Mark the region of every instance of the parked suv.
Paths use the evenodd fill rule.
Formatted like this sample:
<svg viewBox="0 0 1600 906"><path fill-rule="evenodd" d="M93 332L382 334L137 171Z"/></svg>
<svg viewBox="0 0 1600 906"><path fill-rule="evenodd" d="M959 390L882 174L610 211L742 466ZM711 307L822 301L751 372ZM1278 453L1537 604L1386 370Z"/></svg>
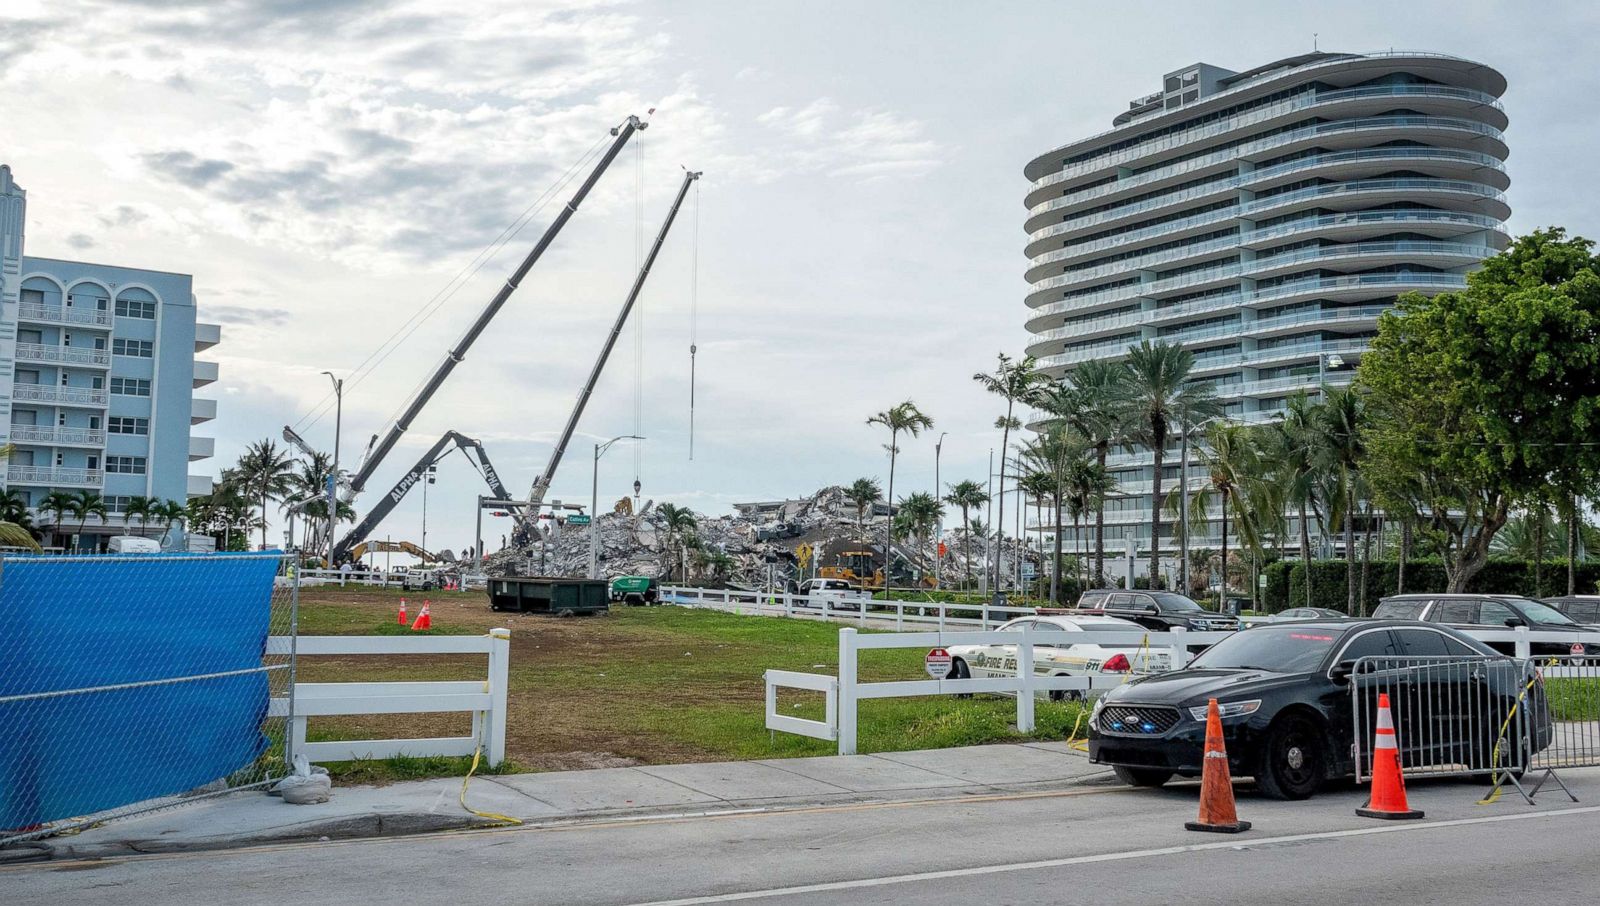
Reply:
<svg viewBox="0 0 1600 906"><path fill-rule="evenodd" d="M1227 631L1240 629L1240 620L1235 616L1207 611L1187 596L1171 592L1109 589L1097 589L1084 592L1077 603L1078 609L1090 610L1133 621L1152 630L1163 631L1173 628L1182 628L1189 631Z"/></svg>
<svg viewBox="0 0 1600 906"><path fill-rule="evenodd" d="M1566 596L1542 598L1541 601L1579 623L1593 626L1600 625L1600 595L1571 595Z"/></svg>
<svg viewBox="0 0 1600 906"><path fill-rule="evenodd" d="M1500 629L1524 626L1539 632L1581 633L1588 630L1555 608L1534 599L1508 595L1468 594L1423 594L1398 595L1383 598L1372 615L1374 619L1411 619L1443 624L1466 629ZM1531 642L1530 653L1535 656L1600 655L1600 644L1574 642ZM1491 641L1485 643L1502 654L1514 654L1514 643L1509 641Z"/></svg>
<svg viewBox="0 0 1600 906"><path fill-rule="evenodd" d="M799 593L810 600L799 602L801 606L822 606L818 599L825 598L829 599L829 608L860 610L864 603L872 599L872 593L859 588L842 579L825 578L807 579L800 585Z"/></svg>

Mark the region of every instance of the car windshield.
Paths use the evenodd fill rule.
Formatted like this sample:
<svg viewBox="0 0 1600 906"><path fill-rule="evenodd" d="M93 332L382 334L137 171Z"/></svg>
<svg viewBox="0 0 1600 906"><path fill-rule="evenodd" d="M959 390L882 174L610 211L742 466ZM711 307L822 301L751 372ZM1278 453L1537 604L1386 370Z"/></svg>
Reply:
<svg viewBox="0 0 1600 906"><path fill-rule="evenodd" d="M1544 603L1530 599L1515 599L1511 603L1523 612L1526 618L1531 622L1564 625L1575 625L1575 620Z"/></svg>
<svg viewBox="0 0 1600 906"><path fill-rule="evenodd" d="M1314 671L1345 630L1317 627L1278 627L1262 626L1250 632L1234 634L1212 646L1191 662L1190 667L1200 669L1257 669L1280 673L1306 673Z"/></svg>
<svg viewBox="0 0 1600 906"><path fill-rule="evenodd" d="M1182 611L1199 611L1204 609L1195 602L1185 596L1169 593L1155 593L1151 596L1156 600L1160 609L1165 612Z"/></svg>

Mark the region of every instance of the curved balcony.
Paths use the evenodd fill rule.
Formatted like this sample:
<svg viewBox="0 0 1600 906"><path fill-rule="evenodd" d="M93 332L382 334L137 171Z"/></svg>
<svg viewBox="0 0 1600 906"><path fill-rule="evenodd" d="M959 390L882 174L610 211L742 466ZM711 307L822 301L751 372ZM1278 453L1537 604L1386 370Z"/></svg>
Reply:
<svg viewBox="0 0 1600 906"><path fill-rule="evenodd" d="M1437 144L1453 140L1466 149L1487 154L1501 160L1510 155L1502 130L1478 121L1447 116L1398 115L1353 118L1313 124L1198 156L1108 185L1121 185L1134 179L1147 179L1140 185L1158 184L1167 178L1191 178L1212 169L1235 167L1239 160L1259 156L1275 156L1312 145L1335 146L1345 140L1352 140L1361 145L1371 145L1395 138L1432 139ZM1070 178L1058 173L1035 181L1024 203L1031 206L1053 197L1047 190Z"/></svg>
<svg viewBox="0 0 1600 906"><path fill-rule="evenodd" d="M1177 260L1191 256L1197 258L1221 249L1250 248L1282 244L1298 235L1312 233L1347 241L1402 229L1442 237L1457 236L1486 230L1505 236L1503 221L1493 215L1419 207L1410 209L1362 210L1304 217L1265 228L1244 231L1229 236L1155 253L1153 258L1121 259L1148 263ZM1059 261L1085 257L1117 247L1116 236L1110 239L1054 251L1037 257L1034 264L1025 273L1025 279L1041 279Z"/></svg>
<svg viewBox="0 0 1600 906"><path fill-rule="evenodd" d="M1510 182L1503 161L1487 154L1466 150L1432 147L1395 147L1386 146L1323 153L1249 171L1116 209L1152 211L1245 188L1260 188L1314 172L1345 178L1359 178L1362 173L1379 173L1399 167L1429 171L1429 175L1480 182L1505 190ZM1046 215L1150 187L1183 175L1164 168L1096 186L1072 194L1053 196L1032 206L1024 230L1031 233L1061 218ZM1227 160L1237 163L1237 159L1230 155Z"/></svg>
<svg viewBox="0 0 1600 906"><path fill-rule="evenodd" d="M1334 301L1353 301L1412 291L1455 291L1465 287L1465 275L1452 273L1424 273L1357 274L1332 277L1312 277L1245 292L1228 293L1154 310L1112 317L1129 318L1153 313L1151 324L1230 308L1237 305L1256 306L1321 297ZM1078 338L1073 331L1086 322L1045 330L1044 325L1063 314L1103 304L1105 299L1085 297L1039 307L1027 324L1027 329L1042 338ZM1145 286L1118 288L1133 291L1122 300L1141 298Z"/></svg>
<svg viewBox="0 0 1600 906"><path fill-rule="evenodd" d="M1356 242L1337 245L1304 248L1255 259L1244 266L1244 273L1257 279L1299 269L1311 263L1322 264L1359 258L1362 267L1377 267L1410 263L1420 260L1431 260L1435 265L1448 268L1468 266L1494 254L1495 250L1485 245L1453 242L1400 240L1396 241Z"/></svg>
<svg viewBox="0 0 1600 906"><path fill-rule="evenodd" d="M1266 124L1277 118L1330 106L1349 106L1351 102L1380 101L1379 110L1390 101L1403 98L1412 107L1418 106L1417 101L1437 100L1446 102L1442 107L1449 109L1465 105L1484 116L1484 122L1502 129L1508 124L1503 107L1495 97L1480 91L1443 85L1370 85L1343 89L1313 90L1218 121L1158 137L1119 150L1097 155L1089 159L1063 166L1059 172L1069 178L1124 164L1177 148L1189 146L1204 139L1227 135L1250 126Z"/></svg>
<svg viewBox="0 0 1600 906"><path fill-rule="evenodd" d="M1294 207L1365 206L1411 201L1420 197L1438 200L1441 206L1450 197L1455 208L1503 219L1511 213L1502 191L1478 182L1432 178L1407 177L1370 179L1316 185L1253 200L1045 252L1040 245L1069 231L1074 222L1064 222L1038 231L1027 246L1031 255L1030 272L1058 260L1093 256L1096 252L1132 245L1145 240L1181 238L1182 233L1213 229L1241 217L1261 219L1292 213Z"/></svg>
<svg viewBox="0 0 1600 906"><path fill-rule="evenodd" d="M1363 337L1346 340L1324 340L1319 337L1304 342L1254 350L1232 350L1207 354L1202 352L1195 355L1194 373L1198 378L1204 374L1290 362L1303 359L1313 359L1320 354L1356 355L1366 350L1371 340ZM1054 355L1038 357L1037 367L1056 376L1078 363L1092 359L1119 361L1126 358L1128 347L1139 343L1136 339L1114 341Z"/></svg>

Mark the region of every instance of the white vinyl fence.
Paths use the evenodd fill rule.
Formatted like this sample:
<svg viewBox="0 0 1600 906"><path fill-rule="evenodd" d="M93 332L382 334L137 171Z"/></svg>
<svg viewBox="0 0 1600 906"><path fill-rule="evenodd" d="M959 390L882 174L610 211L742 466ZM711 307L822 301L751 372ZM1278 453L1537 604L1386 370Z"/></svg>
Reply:
<svg viewBox="0 0 1600 906"><path fill-rule="evenodd" d="M350 655L483 654L489 659L485 681L295 683L291 695L271 700L269 715L285 717L289 723L288 752L306 754L312 763L398 756L471 756L481 746L488 765L496 766L504 759L510 634L508 629L493 629L485 636L330 636L270 637L267 652L300 656ZM472 735L464 737L307 742L308 718L321 716L440 712L472 712Z"/></svg>
<svg viewBox="0 0 1600 906"><path fill-rule="evenodd" d="M944 629L948 626L979 628L997 626L1020 616L1035 615L1036 609L1029 607L998 606L987 603L949 603L893 600L889 601L842 598L837 595L803 595L796 593L747 591L668 586L660 589L662 603L751 615L798 617L854 621L860 624L883 628L892 623L897 631L906 627Z"/></svg>
<svg viewBox="0 0 1600 906"><path fill-rule="evenodd" d="M1057 690L1089 693L1118 686L1140 674L1035 675L1035 647L1054 647L1060 640L1058 633L1041 643L1029 627L1020 631L959 631L862 633L848 626L839 630L839 666L837 676L770 669L764 673L767 729L837 741L838 754L856 754L858 703L866 699L982 693L1015 694L1018 731L1026 733L1034 730L1034 697ZM927 679L862 683L858 677L858 653L863 650L902 648L927 649L968 645L1002 645L1016 650L1016 669L1013 675L962 679ZM1187 632L1180 629L1169 632L1095 632L1093 642L1110 646L1137 646L1167 652L1170 669L1181 669L1202 649L1235 634L1231 631ZM1521 627L1504 630L1470 630L1465 633L1486 642L1513 642L1516 658L1527 659L1533 642L1600 642L1600 632L1579 634L1533 631ZM826 704L824 720L818 721L781 714L778 702L778 689L793 689L823 692ZM1545 670L1550 678L1577 675L1569 668L1558 666Z"/></svg>

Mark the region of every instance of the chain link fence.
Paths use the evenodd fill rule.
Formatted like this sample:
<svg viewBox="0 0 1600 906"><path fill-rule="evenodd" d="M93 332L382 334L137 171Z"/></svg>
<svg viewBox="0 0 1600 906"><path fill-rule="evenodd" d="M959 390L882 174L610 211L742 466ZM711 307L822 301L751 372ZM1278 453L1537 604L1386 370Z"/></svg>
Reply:
<svg viewBox="0 0 1600 906"><path fill-rule="evenodd" d="M271 698L293 698L294 652L268 654L267 637L296 635L299 585L292 560L278 552L204 555L0 556L0 846L79 830L112 819L168 807L226 791L264 786L287 774L287 715L268 716Z"/></svg>

